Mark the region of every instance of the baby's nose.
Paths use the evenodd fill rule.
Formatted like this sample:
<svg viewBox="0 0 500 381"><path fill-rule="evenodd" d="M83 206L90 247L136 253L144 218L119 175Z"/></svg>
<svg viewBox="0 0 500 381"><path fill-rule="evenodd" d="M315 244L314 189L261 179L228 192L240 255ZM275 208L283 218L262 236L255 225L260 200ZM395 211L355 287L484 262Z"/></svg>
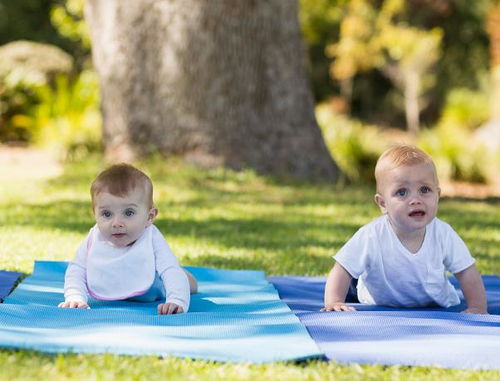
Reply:
<svg viewBox="0 0 500 381"><path fill-rule="evenodd" d="M115 218L112 223L113 227L122 227L123 225L122 221L120 220L122 219Z"/></svg>
<svg viewBox="0 0 500 381"><path fill-rule="evenodd" d="M419 196L415 196L411 198L410 203L410 204L414 205L412 204L420 204L421 202L421 200Z"/></svg>

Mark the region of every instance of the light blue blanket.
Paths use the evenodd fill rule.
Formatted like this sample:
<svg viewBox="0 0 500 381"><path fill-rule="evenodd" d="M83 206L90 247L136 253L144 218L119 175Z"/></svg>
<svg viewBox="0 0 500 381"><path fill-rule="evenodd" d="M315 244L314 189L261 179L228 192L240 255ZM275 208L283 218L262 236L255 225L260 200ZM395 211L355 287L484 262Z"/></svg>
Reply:
<svg viewBox="0 0 500 381"><path fill-rule="evenodd" d="M192 297L190 312L182 315L158 316L156 310L157 303L146 303L125 301L109 302L90 300L91 310L57 308L57 304L63 300L63 278L67 264L63 262L36 262L33 274L22 282L0 306L0 347L31 349L47 352L108 353L131 355L170 355L189 358L219 361L260 363L289 360L297 360L321 356L322 354L299 320L279 297L274 287L266 280L263 272L252 271L220 270L194 267L188 268L199 281L199 293Z"/></svg>

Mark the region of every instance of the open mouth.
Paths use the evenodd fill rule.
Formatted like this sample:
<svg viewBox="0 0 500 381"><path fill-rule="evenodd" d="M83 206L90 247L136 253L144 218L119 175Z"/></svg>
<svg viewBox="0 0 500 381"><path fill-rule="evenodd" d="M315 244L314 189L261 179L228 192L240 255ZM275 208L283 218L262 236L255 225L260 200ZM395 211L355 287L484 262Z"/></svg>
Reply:
<svg viewBox="0 0 500 381"><path fill-rule="evenodd" d="M411 217L421 217L425 216L425 212L421 210L416 210L418 211L413 211L408 215Z"/></svg>

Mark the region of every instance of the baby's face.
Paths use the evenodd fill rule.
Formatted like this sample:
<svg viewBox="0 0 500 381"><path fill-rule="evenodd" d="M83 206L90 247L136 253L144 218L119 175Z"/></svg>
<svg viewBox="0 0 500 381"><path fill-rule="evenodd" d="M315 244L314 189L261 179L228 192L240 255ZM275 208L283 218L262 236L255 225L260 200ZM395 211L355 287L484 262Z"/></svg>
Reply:
<svg viewBox="0 0 500 381"><path fill-rule="evenodd" d="M94 199L94 213L98 227L101 233L110 244L117 247L125 247L135 242L142 234L147 227L150 226L157 214L157 209L149 207L149 203L143 190L139 189L135 189L124 197L116 196L104 191L96 195Z"/></svg>
<svg viewBox="0 0 500 381"><path fill-rule="evenodd" d="M391 224L398 235L425 231L425 226L436 216L440 190L438 184L434 166L430 163L422 163L413 165L405 165L394 168L384 170L381 174L378 185L378 192L374 199L381 208L383 212L388 214Z"/></svg>

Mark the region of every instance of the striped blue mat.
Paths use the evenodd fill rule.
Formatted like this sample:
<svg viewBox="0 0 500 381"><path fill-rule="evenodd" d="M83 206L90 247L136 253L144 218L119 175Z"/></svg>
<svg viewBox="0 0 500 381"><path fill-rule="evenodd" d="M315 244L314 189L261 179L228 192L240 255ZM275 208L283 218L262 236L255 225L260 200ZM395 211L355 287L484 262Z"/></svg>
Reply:
<svg viewBox="0 0 500 381"><path fill-rule="evenodd" d="M300 360L323 355L298 319L284 302L280 300L276 290L266 279L264 273L259 271L242 271L192 267L188 268L199 281L199 293L192 297L190 312L182 315L158 316L156 310L157 303L145 303L125 301L107 302L90 300L91 310L57 308L57 304L63 300L63 278L67 264L63 262L41 262L36 262L33 274L25 279L0 306L0 347L31 349L45 352L110 353L129 355L143 355L174 356L215 361L263 363L290 360Z"/></svg>
<svg viewBox="0 0 500 381"><path fill-rule="evenodd" d="M391 365L433 366L461 369L500 369L500 277L491 275L482 277L487 291L489 315L477 315L458 313L465 308L463 300L461 305L447 309L438 308L430 309L398 309L349 303L359 310L350 312L319 312L322 306L325 281L323 277L268 277L278 290L282 299L286 302L307 328L312 337L329 360L345 364L353 363ZM456 281L452 279L453 284L458 288Z"/></svg>

